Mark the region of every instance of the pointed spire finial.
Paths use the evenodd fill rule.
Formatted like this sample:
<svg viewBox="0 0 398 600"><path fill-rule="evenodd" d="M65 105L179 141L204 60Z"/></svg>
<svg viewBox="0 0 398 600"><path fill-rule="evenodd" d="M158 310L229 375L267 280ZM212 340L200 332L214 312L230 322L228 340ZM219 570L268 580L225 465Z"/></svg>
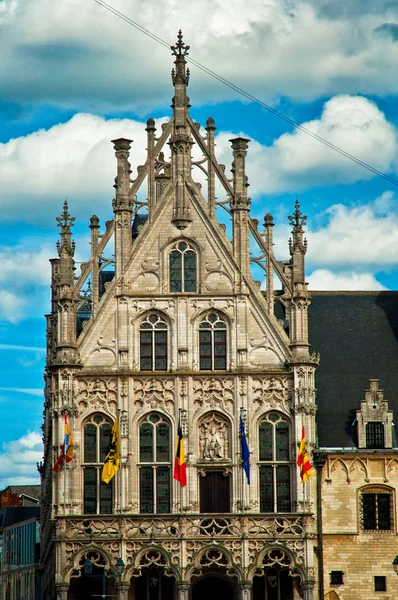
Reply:
<svg viewBox="0 0 398 600"><path fill-rule="evenodd" d="M172 54L177 57L181 57L180 56L184 57L190 53L188 52L191 46L186 45L184 41L183 42L183 37L181 29L180 29L178 33L177 40L176 44L173 46L171 46Z"/></svg>
<svg viewBox="0 0 398 600"><path fill-rule="evenodd" d="M190 46L186 45L183 40L183 36L181 30L179 30L176 44L171 47L172 54L175 58L174 64L176 65L176 69L172 69L172 75L173 85L180 84L188 85L190 73L189 69L186 69L186 57L189 53Z"/></svg>
<svg viewBox="0 0 398 600"><path fill-rule="evenodd" d="M62 250L65 249L68 251L71 256L73 256L75 247L75 243L71 239L71 228L74 224L75 218L70 215L68 211L68 203L66 198L63 205L63 211L60 217L56 217L57 226L61 228L60 236L62 241L57 243L58 251L60 256Z"/></svg>
<svg viewBox="0 0 398 600"><path fill-rule="evenodd" d="M295 210L292 216L288 216L289 221L290 223L293 227L293 231L296 232L303 232L303 225L305 225L306 224L307 216L302 214L300 210L300 206L299 201L296 197L295 206Z"/></svg>

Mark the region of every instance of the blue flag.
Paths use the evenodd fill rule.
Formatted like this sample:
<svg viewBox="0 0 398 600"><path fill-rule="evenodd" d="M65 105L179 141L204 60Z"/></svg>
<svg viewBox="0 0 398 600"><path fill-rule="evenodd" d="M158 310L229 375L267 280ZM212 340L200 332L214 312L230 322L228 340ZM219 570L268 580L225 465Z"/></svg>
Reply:
<svg viewBox="0 0 398 600"><path fill-rule="evenodd" d="M241 413L240 418L240 428L241 450L241 464L246 474L248 485L250 485L250 464L249 460L250 454L245 433L243 418Z"/></svg>

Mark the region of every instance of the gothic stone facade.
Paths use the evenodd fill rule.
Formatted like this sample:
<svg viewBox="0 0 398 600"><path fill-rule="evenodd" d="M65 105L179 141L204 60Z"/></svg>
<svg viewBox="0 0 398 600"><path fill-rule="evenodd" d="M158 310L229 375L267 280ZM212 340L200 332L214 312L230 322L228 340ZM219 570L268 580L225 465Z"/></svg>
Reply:
<svg viewBox="0 0 398 600"><path fill-rule="evenodd" d="M303 425L310 453L315 444L315 371L319 357L309 352L308 330L309 295L305 281L304 217L297 202L291 220L290 261L282 262L273 257L272 216L267 213L262 230L251 216L245 162L249 139L232 138L232 180L215 157L214 119L208 118L204 134L189 115L187 49L180 35L174 50L172 118L157 133L153 119L147 121L147 161L133 172L129 163L131 139L114 139L117 167L113 205L114 216L101 234L97 216L91 217L91 255L76 278L70 215L66 203L58 223L61 229L57 258L52 260L52 307L47 319L48 340L44 426L45 455L42 467L42 557L44 599L72 600L102 593L124 600L198 600L202 597L244 600L310 600L317 597L321 563L314 549L318 546L316 475L303 487L295 465ZM109 485L101 484L101 470L113 422L118 414L121 434L121 468ZM172 477L176 432L180 415L187 462L187 485L183 489ZM51 473L63 440L65 413L72 431L74 456L63 473ZM248 486L241 464L239 422L242 413L251 455L251 482ZM265 293L251 274L252 263L265 274ZM230 218L230 230L215 217L225 207ZM278 276L283 290L275 294L273 276ZM92 576L83 573L86 561L93 563ZM118 558L125 562L122 575L115 569ZM250 258L250 246L258 248L258 256ZM227 200L215 196L223 189Z"/></svg>

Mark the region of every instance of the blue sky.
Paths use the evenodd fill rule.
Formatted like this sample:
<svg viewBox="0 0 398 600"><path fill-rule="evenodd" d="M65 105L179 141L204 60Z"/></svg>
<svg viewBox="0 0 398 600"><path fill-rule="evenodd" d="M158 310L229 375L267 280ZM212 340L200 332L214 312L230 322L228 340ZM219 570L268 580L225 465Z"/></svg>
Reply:
<svg viewBox="0 0 398 600"><path fill-rule="evenodd" d="M111 203L116 165L110 140L121 136L134 139L131 162L134 168L145 160L145 120L151 116L160 120L170 115L172 57L167 50L91 0L0 0L0 322L0 414L1 432L0 489L10 483L38 482L35 468L42 455L41 440L43 374L45 351L45 315L49 310L49 258L55 257L58 234L55 219L61 212L65 196L76 221L74 232L78 262L88 257L89 217L96 212L102 224L112 217ZM162 1L109 0L110 4L172 44L180 27L192 57L300 124L391 177L398 180L398 15L396 1L338 0L245 0L166 0ZM398 289L398 186L373 174L322 145L192 66L189 90L192 117L204 125L208 115L216 120L218 161L230 165L229 139L240 133L251 139L247 163L253 216L262 221L266 212L274 214L275 249L278 259L288 259L288 221L297 195L308 220L306 236L308 240L307 266L308 280L312 289Z"/></svg>

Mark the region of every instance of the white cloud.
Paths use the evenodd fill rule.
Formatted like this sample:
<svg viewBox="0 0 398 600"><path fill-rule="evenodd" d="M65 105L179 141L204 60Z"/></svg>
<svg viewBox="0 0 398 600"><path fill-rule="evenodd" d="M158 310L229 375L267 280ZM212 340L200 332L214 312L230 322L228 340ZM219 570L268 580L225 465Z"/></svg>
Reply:
<svg viewBox="0 0 398 600"><path fill-rule="evenodd" d="M310 274L307 278L310 290L325 291L335 290L338 291L361 291L386 290L387 288L377 281L374 275L370 273L342 272L338 273L323 269L317 269Z"/></svg>
<svg viewBox="0 0 398 600"><path fill-rule="evenodd" d="M268 101L280 95L304 100L341 93L361 93L392 94L398 91L397 77L398 59L393 35L383 35L385 25L396 22L396 6L390 2L373 3L372 9L357 3L355 12L348 9L346 4L339 10L310 1L258 0L229 0L165 1L111 0L110 4L168 42L174 43L177 29L181 27L195 59L211 68L215 65L220 74ZM77 105L87 110L119 106L147 112L150 107L166 103L171 95L169 73L172 61L169 51L95 3L66 0L54 3L49 0L4 0L0 6L0 25L3 30L0 39L0 93L6 101L55 103L66 106ZM216 101L233 97L232 91L192 66L192 87L196 105L207 98Z"/></svg>
<svg viewBox="0 0 398 600"><path fill-rule="evenodd" d="M387 268L397 265L397 258L393 249L398 247L398 216L397 212L398 204L397 200L392 204L393 196L384 194L373 203L363 205L345 206L341 204L337 204L327 209L326 214L328 219L326 225L316 230L309 230L306 234L308 241L308 258L312 264L321 266L344 265L363 269L372 265L373 272L382 267ZM386 200L389 196L389 205L386 212ZM381 205L385 208L380 212Z"/></svg>
<svg viewBox="0 0 398 600"><path fill-rule="evenodd" d="M297 128L291 133L284 134L274 141L272 146L264 146L255 141L250 142L247 160L247 171L250 184L249 193L254 197L260 194L287 191L296 191L322 185L332 185L370 179L374 174L316 140ZM396 158L398 151L398 133L395 127L386 120L385 116L374 103L364 97L340 95L333 98L325 103L320 118L301 124L303 127L373 167L384 172L388 172L396 168ZM217 136L217 148L221 155L221 162L230 162L230 145L229 140L234 133L222 133Z"/></svg>
<svg viewBox="0 0 398 600"><path fill-rule="evenodd" d="M20 320L21 312L26 305L27 299L20 296L12 292L9 292L5 290L0 290L0 320L8 321L12 323L16 323Z"/></svg>
<svg viewBox="0 0 398 600"><path fill-rule="evenodd" d="M0 186L3 192L0 202L3 220L20 220L22 211L27 222L53 222L56 215L60 213L63 199L68 196L71 215L88 220L94 210L101 219L109 219L111 215L111 202L116 165L111 139L126 137L134 140L131 150L132 178L136 177L137 166L145 162L146 135L144 123L127 119L107 119L89 114L77 114L67 122L0 144L1 169L0 174ZM261 194L303 189L314 186L365 180L373 176L370 172L312 139L302 132L297 130L292 133L281 135L269 148L253 140L250 145L247 160L247 168L250 184L249 193L255 198ZM396 130L374 103L362 97L338 96L326 102L320 118L302 125L383 171L389 171L398 152L398 136ZM4 267L0 277L7 279L8 273L17 266L23 278L29 276L48 281L47 258L53 254L53 247L40 242L40 251L20 247L16 256L13 250L0 249L0 258ZM222 131L216 138L218 160L226 164L228 172L232 160L229 139L237 134ZM157 123L158 131L164 119L158 119ZM146 197L143 189L141 196Z"/></svg>
<svg viewBox="0 0 398 600"><path fill-rule="evenodd" d="M78 216L84 215L87 219L95 210L100 217L105 208L108 219L111 212L111 200L114 194L113 184L116 173L116 161L111 140L121 137L133 139L132 151L133 178L137 175L137 166L145 162L146 135L144 123L126 119L107 119L89 114L77 114L68 122L12 140L5 144L0 144L0 157L2 161L2 169L0 173L0 182L3 193L0 203L3 220L19 220L23 208L24 219L28 221L43 222L43 218L55 222L55 216L61 213L63 200L68 196L71 214ZM35 261L46 261L46 253L44 248L42 253L35 256ZM21 263L26 257L21 256Z"/></svg>
<svg viewBox="0 0 398 600"><path fill-rule="evenodd" d="M39 397L43 397L43 389L37 388L16 388L0 387L1 391L22 393Z"/></svg>
<svg viewBox="0 0 398 600"><path fill-rule="evenodd" d="M0 455L0 489L9 485L24 484L38 484L40 483L36 468L37 463L42 460L43 452L41 435L37 432L28 432L18 440L3 443Z"/></svg>

